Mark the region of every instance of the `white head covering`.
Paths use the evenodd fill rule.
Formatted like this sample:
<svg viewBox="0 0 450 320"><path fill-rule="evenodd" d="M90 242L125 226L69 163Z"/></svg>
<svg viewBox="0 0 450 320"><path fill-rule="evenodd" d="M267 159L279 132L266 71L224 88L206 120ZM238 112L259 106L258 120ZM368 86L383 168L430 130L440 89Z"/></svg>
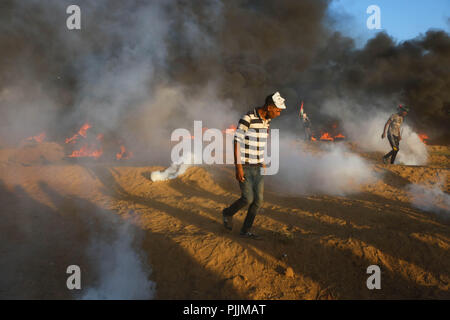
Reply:
<svg viewBox="0 0 450 320"><path fill-rule="evenodd" d="M286 109L286 106L284 102L285 100L286 99L282 98L279 92L275 92L277 93L273 94L272 99L273 100L276 107L280 109Z"/></svg>

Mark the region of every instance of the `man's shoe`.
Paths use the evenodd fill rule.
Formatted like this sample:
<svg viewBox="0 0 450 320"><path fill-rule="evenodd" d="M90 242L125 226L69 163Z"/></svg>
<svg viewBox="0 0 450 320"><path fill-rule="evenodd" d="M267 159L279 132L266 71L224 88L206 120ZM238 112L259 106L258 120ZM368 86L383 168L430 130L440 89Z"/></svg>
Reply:
<svg viewBox="0 0 450 320"><path fill-rule="evenodd" d="M256 240L260 240L263 239L259 236L253 233L249 232L245 232L245 233L241 231L240 234L241 237L248 238Z"/></svg>
<svg viewBox="0 0 450 320"><path fill-rule="evenodd" d="M388 159L385 157L383 157L383 162L384 164L388 164Z"/></svg>
<svg viewBox="0 0 450 320"><path fill-rule="evenodd" d="M232 229L232 218L233 220L232 216L226 216L224 213L225 208L222 212L223 219L223 223L225 228L231 231Z"/></svg>

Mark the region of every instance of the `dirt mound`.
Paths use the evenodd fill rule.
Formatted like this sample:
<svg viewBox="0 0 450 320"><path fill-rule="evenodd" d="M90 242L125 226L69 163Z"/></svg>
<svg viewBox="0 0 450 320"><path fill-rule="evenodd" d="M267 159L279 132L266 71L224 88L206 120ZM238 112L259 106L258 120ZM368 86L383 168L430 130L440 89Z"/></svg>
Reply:
<svg viewBox="0 0 450 320"><path fill-rule="evenodd" d="M12 149L0 149L0 162L4 165L8 164L35 165L39 164L43 165L62 160L64 157L64 148L57 143L53 142L44 142L40 143L30 142L24 142L21 147Z"/></svg>
<svg viewBox="0 0 450 320"><path fill-rule="evenodd" d="M429 156L428 166L435 167L444 167L448 169L450 168L450 147L446 146L427 146L427 147L430 157Z"/></svg>

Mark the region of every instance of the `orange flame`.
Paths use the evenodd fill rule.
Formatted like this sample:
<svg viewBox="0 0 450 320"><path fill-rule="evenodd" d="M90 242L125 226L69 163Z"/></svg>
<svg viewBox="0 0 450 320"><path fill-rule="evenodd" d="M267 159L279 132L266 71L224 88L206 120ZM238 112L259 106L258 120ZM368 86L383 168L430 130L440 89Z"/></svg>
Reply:
<svg viewBox="0 0 450 320"><path fill-rule="evenodd" d="M79 133L81 136L86 137L87 133L87 130L92 127L89 123L85 123L80 129L78 133Z"/></svg>
<svg viewBox="0 0 450 320"><path fill-rule="evenodd" d="M74 143L78 140L79 136L86 138L87 134L87 130L92 127L91 126L89 123L85 123L79 130L78 133L77 133L70 138L67 138L65 141L66 145L68 143Z"/></svg>
<svg viewBox="0 0 450 320"><path fill-rule="evenodd" d="M73 157L71 158L80 157L92 157L98 159L103 153L102 148L95 144L86 143L78 150L73 151L68 157ZM89 123L85 123L79 130L77 133L70 138L67 138L65 141L66 144L71 143L76 143L80 136L86 139L88 130L92 127ZM103 134L99 134L95 137L97 141L103 141Z"/></svg>
<svg viewBox="0 0 450 320"><path fill-rule="evenodd" d="M127 151L124 145L121 145L120 148L121 151L120 152L116 154L116 159L119 160L124 159L128 159L132 157L133 155L133 153L129 151Z"/></svg>
<svg viewBox="0 0 450 320"><path fill-rule="evenodd" d="M333 138L338 139L343 139L346 137L340 133Z"/></svg>
<svg viewBox="0 0 450 320"><path fill-rule="evenodd" d="M235 130L236 132L237 127L233 125L230 125L229 127L221 131L224 133L227 134L234 134ZM226 131L228 130L229 132ZM230 132L231 131L233 132Z"/></svg>
<svg viewBox="0 0 450 320"><path fill-rule="evenodd" d="M334 141L334 140L330 135L328 132L326 132L322 134L320 138L320 140L330 141Z"/></svg>
<svg viewBox="0 0 450 320"><path fill-rule="evenodd" d="M102 148L98 149L93 148L88 146L89 145L84 145L81 149L73 151L71 155L68 156L71 157L92 157L96 159L97 159L101 156L103 152Z"/></svg>
<svg viewBox="0 0 450 320"><path fill-rule="evenodd" d="M25 139L27 141L33 141L33 140L38 143L42 143L45 139L46 138L46 134L47 133L44 132L40 133L40 134L36 136L32 136Z"/></svg>
<svg viewBox="0 0 450 320"><path fill-rule="evenodd" d="M425 144L427 144L427 140L430 138L425 134L423 133L418 135L421 141Z"/></svg>

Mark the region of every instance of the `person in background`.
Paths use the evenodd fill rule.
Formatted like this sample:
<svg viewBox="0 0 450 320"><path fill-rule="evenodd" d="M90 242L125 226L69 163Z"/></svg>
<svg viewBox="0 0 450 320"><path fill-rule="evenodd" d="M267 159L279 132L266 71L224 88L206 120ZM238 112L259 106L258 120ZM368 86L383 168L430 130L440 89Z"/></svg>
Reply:
<svg viewBox="0 0 450 320"><path fill-rule="evenodd" d="M311 123L306 113L303 113L302 118L305 134L305 139L306 141L310 141L312 139L311 124Z"/></svg>
<svg viewBox="0 0 450 320"><path fill-rule="evenodd" d="M409 112L409 108L407 106L399 105L399 112L392 114L385 124L382 136L383 140L386 136L386 128L387 130L387 136L392 149L390 152L383 156L383 163L387 164L390 157L390 163L393 164L395 160L396 156L399 151L399 144L402 138L400 129L403 122L404 118L407 114Z"/></svg>

